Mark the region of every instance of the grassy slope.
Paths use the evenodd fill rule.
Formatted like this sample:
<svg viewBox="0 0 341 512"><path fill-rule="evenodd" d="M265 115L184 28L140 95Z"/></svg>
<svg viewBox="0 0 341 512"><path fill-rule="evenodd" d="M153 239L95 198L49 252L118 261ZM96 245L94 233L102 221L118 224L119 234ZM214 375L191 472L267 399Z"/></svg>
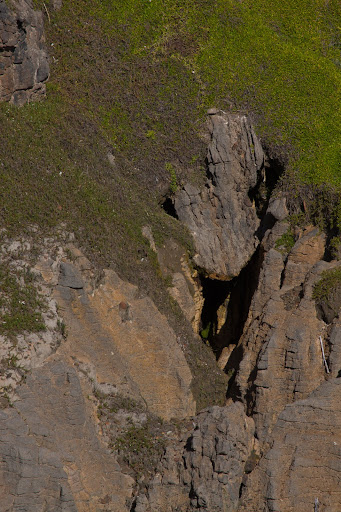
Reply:
<svg viewBox="0 0 341 512"><path fill-rule="evenodd" d="M159 202L162 196L185 180L203 181L205 145L202 140L206 109L211 106L249 112L254 118L259 133L274 153L285 157L289 169L303 181L318 184L325 181L340 186L340 45L341 7L337 0L300 1L299 6L291 0L264 2L260 0L189 0L185 1L163 0L64 0L62 10L57 13L45 2L51 16L51 23L46 19L47 42L51 57L51 74L47 101L17 109L7 105L0 105L0 122L2 137L0 148L0 223L16 236L32 222L47 230L65 221L100 265L109 265L150 293L164 312L169 312L173 326L184 334L186 329L174 305L170 303L154 257L141 234L141 227L147 223L151 225L158 243L172 235L190 247L186 231L160 209ZM107 157L109 151L115 156L116 164L111 166ZM42 0L35 0L36 7L43 7Z"/></svg>
<svg viewBox="0 0 341 512"><path fill-rule="evenodd" d="M299 1L287 0L268 3L261 0L236 2L235 0L197 1L152 0L98 1L82 2L80 8L73 2L69 15L76 17L81 27L78 39L72 43L82 46L87 38L92 43L89 26L105 35L101 41L101 51L105 54L108 49L115 62L112 76L108 76L104 82L120 93L105 104L104 99L97 113L114 146L127 151L134 148L137 140L145 158L164 142L170 130L179 155L183 142L193 138L193 131L205 108L214 105L224 108L242 108L252 113L258 125L259 132L273 148L284 149L289 159L290 167L297 169L302 179L319 183L326 181L339 184L341 179L340 167L341 151L340 69L341 65L341 6L337 0ZM175 117L169 125L164 110L173 111ZM156 135L149 142L145 140L148 132ZM82 100L87 103L93 99L85 94ZM179 120L179 106L184 118ZM175 122L182 126L173 129ZM80 80L85 81L80 71Z"/></svg>

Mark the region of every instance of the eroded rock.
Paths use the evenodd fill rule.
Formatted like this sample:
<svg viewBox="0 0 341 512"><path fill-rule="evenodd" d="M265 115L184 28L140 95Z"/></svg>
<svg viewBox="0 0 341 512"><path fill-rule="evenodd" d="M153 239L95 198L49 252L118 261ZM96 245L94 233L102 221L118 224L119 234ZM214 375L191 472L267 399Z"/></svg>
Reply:
<svg viewBox="0 0 341 512"><path fill-rule="evenodd" d="M138 496L135 510L139 512L168 512L196 510L215 512L232 512L237 510L239 499L239 491L244 474L245 465L254 447L254 424L252 419L245 416L243 407L241 403L235 403L228 407L212 407L203 411L194 419L195 425L192 431L188 434L176 445L168 447L158 469L157 473L146 494Z"/></svg>
<svg viewBox="0 0 341 512"><path fill-rule="evenodd" d="M314 510L315 499L320 504L319 510L326 512L336 512L340 510L341 500L340 484L341 470L340 454L341 450L341 410L339 397L340 393L341 379L336 378L322 384L308 398L287 405L280 415L272 436L272 446L259 465L250 476L242 499L243 505L239 508L240 512L248 512L252 510L267 510L271 512L290 512L298 510L302 512L310 512Z"/></svg>
<svg viewBox="0 0 341 512"><path fill-rule="evenodd" d="M251 125L245 116L215 113L209 116L211 140L208 150L208 177L205 188L201 190L188 183L175 197L175 209L179 219L187 225L193 237L197 253L194 258L195 263L206 271L209 277L228 280L238 275L253 254L259 242L256 233L260 223L255 207L249 196L260 178L264 164L264 153Z"/></svg>
<svg viewBox="0 0 341 512"><path fill-rule="evenodd" d="M325 323L318 318L314 301L312 298L313 286L321 273L329 264L320 260L324 255L325 237L318 229L311 227L305 229L287 256L275 243L288 228L286 223L278 223L266 236L262 244L265 253L257 290L253 298L242 336L238 346L242 356L236 379L236 392L241 394L247 405L249 413L253 415L259 439L265 441L276 423L278 415L289 403L309 396L325 379L325 370L322 363L319 335L325 338Z"/></svg>
<svg viewBox="0 0 341 512"><path fill-rule="evenodd" d="M45 95L46 89L45 83L49 75L48 57L45 47L43 16L40 11L34 11L32 0L24 0L10 1L0 0L0 101L9 101L14 104L19 105L38 99Z"/></svg>
<svg viewBox="0 0 341 512"><path fill-rule="evenodd" d="M36 370L27 377L27 382L18 390L18 398L13 407L0 412L0 501L3 510L30 512L44 511L77 512L103 511L120 512L127 510L126 503L132 496L133 479L123 474L114 458L99 441L94 421L89 413L75 368L57 359ZM109 497L105 505L103 499Z"/></svg>

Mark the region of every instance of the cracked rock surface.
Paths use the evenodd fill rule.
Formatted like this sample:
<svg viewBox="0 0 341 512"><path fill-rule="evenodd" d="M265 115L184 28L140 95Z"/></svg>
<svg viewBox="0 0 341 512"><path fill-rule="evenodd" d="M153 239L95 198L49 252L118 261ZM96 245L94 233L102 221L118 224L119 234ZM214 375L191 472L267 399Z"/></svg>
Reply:
<svg viewBox="0 0 341 512"><path fill-rule="evenodd" d="M243 480L245 465L250 456L255 445L253 420L245 415L242 403L235 403L227 407L211 407L198 414L194 421L194 428L188 433L175 445L167 448L159 466L157 474L145 493L139 495L136 502L136 512L169 512L197 510L215 512L232 512L238 510L239 496L239 490Z"/></svg>
<svg viewBox="0 0 341 512"><path fill-rule="evenodd" d="M206 271L209 277L226 280L237 276L253 254L259 242L256 233L260 223L255 207L249 196L261 177L265 157L261 146L248 119L244 116L218 113L209 116L211 139L207 153L208 175L205 187L201 190L188 183L175 197L175 209L179 219L187 225L193 237L197 254L194 258L195 263Z"/></svg>
<svg viewBox="0 0 341 512"><path fill-rule="evenodd" d="M38 99L45 95L46 89L45 83L49 75L49 66L47 53L45 47L43 16L40 11L34 11L32 0L24 0L10 1L0 0L0 101L9 101L14 104L19 105Z"/></svg>

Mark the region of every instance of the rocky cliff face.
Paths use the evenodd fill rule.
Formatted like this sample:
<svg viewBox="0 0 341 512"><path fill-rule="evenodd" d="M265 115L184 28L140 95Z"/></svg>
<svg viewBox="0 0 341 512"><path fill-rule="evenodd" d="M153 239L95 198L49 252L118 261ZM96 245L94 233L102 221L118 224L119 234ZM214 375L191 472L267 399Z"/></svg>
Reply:
<svg viewBox="0 0 341 512"><path fill-rule="evenodd" d="M197 253L194 257L194 262L206 272L209 277L228 280L238 275L253 254L259 242L256 233L260 223L252 197L252 192L261 179L264 168L264 153L251 125L245 116L229 115L212 110L209 120L211 139L207 156L207 182L202 191L188 183L175 197L175 209L179 219L188 226L193 237Z"/></svg>
<svg viewBox="0 0 341 512"><path fill-rule="evenodd" d="M181 343L167 319L137 287L121 279L112 269L99 272L77 247L73 236L62 230L58 239L43 237L35 247L34 236L15 241L3 237L0 259L21 283L28 270L41 299L45 330L13 336L2 334L0 350L0 501L5 511L124 512L287 512L302 511L337 512L341 509L340 483L341 414L339 396L341 359L338 291L316 307L314 289L326 270L339 272L341 262L325 258L328 236L312 225L292 228L284 196L271 197L265 213L252 202L263 176L265 156L247 118L210 112L211 140L208 153L208 179L203 191L187 184L174 201L179 218L191 229L198 254L194 258L200 270L193 270L182 248L170 239L157 249L149 226L142 229L166 278L171 277L171 294L197 330L205 298L199 272L209 276L212 296L219 280L229 287L228 306L220 312L219 363L230 377L225 406L208 407L196 414L192 383L193 377ZM322 347L326 356L326 367L322 359Z"/></svg>
<svg viewBox="0 0 341 512"><path fill-rule="evenodd" d="M0 101L9 101L14 104L19 105L38 99L45 95L46 88L45 83L48 78L49 72L48 56L45 47L43 16L41 12L35 11L31 0L7 1L1 0L0 5Z"/></svg>
<svg viewBox="0 0 341 512"><path fill-rule="evenodd" d="M137 497L135 511L140 512L173 512L177 510L208 510L212 512L236 511L238 509L239 491L243 479L246 462L250 457L255 444L253 419L246 417L241 403L236 403L228 407L215 407L202 411L195 419L194 428L173 446L168 447L160 463L157 474L149 486L146 493L141 494Z"/></svg>

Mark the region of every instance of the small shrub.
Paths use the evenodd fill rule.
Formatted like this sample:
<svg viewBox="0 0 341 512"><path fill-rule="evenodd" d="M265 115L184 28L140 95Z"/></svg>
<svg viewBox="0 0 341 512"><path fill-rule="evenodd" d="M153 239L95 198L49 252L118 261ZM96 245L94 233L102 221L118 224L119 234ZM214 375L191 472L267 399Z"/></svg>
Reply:
<svg viewBox="0 0 341 512"><path fill-rule="evenodd" d="M329 304L331 294L336 288L341 287L341 267L337 267L339 268L324 271L321 275L321 279L314 285L313 292L313 298L316 302L320 302L324 301Z"/></svg>
<svg viewBox="0 0 341 512"><path fill-rule="evenodd" d="M291 227L276 241L275 247L279 249L283 248L287 254L294 247L295 243L295 239L293 231Z"/></svg>

